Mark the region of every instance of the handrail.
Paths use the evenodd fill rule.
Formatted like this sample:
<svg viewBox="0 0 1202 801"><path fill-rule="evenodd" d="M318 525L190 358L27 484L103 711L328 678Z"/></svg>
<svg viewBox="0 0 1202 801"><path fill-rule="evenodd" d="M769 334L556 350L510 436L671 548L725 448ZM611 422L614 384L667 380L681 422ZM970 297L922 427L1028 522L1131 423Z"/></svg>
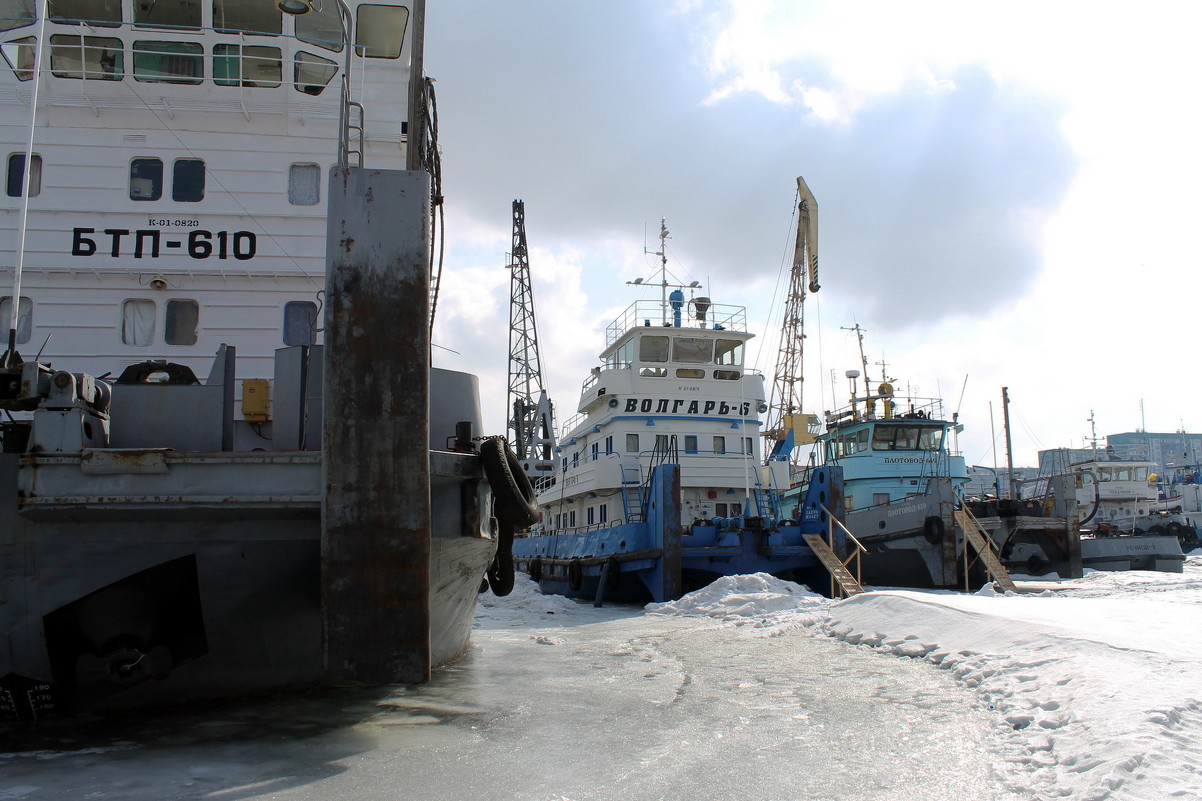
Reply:
<svg viewBox="0 0 1202 801"><path fill-rule="evenodd" d="M836 516L829 508L822 504L819 504L820 508L827 513L830 520L835 524L839 526L843 531L862 552L868 553L867 549L860 542L855 536Z"/></svg>

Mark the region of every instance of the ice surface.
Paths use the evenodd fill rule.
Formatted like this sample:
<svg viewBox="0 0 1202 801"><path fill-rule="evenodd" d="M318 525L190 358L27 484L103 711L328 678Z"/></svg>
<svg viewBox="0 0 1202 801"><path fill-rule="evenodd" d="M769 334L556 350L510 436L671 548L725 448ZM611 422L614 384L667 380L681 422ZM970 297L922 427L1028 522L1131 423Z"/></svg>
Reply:
<svg viewBox="0 0 1202 801"><path fill-rule="evenodd" d="M666 605L602 608L540 593L522 577L508 598L481 597L471 654L423 686L333 691L160 714L12 727L0 743L0 801L224 799L530 799L537 801L676 799L1146 799L1202 797L1202 637L1202 554L1193 554L1184 573L1092 573L1076 581L1020 581L1021 594L925 592L880 589L837 603L766 575L732 577Z"/></svg>

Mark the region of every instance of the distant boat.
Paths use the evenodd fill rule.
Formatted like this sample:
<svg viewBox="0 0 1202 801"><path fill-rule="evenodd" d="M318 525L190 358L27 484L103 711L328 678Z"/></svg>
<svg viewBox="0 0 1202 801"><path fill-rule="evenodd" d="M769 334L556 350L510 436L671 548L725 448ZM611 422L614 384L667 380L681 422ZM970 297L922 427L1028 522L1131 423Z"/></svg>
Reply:
<svg viewBox="0 0 1202 801"><path fill-rule="evenodd" d="M817 471L796 516L781 516L778 491L760 457L761 415L767 410L763 375L746 365L746 343L750 340L744 307L719 304L696 293L700 286L669 283L665 260L657 280L631 282L660 290L660 299L633 303L608 326L599 365L591 369L582 387L576 414L562 426L553 478L537 481L540 522L513 543L514 561L548 592L591 598L664 601L727 575L762 572L824 588L830 580L805 535L832 536L840 548L846 537L832 521L842 513L839 469ZM661 224L661 254L668 230Z"/></svg>

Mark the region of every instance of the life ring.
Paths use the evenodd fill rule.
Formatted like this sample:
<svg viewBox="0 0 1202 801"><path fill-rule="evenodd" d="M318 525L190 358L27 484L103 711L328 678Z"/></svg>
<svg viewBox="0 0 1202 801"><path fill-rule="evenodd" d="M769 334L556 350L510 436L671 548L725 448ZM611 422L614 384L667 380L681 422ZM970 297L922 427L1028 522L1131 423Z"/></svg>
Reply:
<svg viewBox="0 0 1202 801"><path fill-rule="evenodd" d="M520 465L516 456L503 437L488 437L481 442L480 454L484 471L495 498L495 506L498 518L508 520L515 528L526 528L537 522L538 516L533 487Z"/></svg>
<svg viewBox="0 0 1202 801"><path fill-rule="evenodd" d="M611 555L607 561L607 572L606 577L605 590L609 592L614 592L619 589L621 582L621 568L620 563L616 555Z"/></svg>
<svg viewBox="0 0 1202 801"><path fill-rule="evenodd" d="M578 560L571 560L567 567L568 588L573 591L579 591L583 586L583 567Z"/></svg>
<svg viewBox="0 0 1202 801"><path fill-rule="evenodd" d="M930 516L925 519L923 525L923 535L926 540L933 544L937 544L941 542L943 538L945 530L945 525L943 519L937 516Z"/></svg>
<svg viewBox="0 0 1202 801"><path fill-rule="evenodd" d="M542 574L542 564L540 559L536 558L530 561L527 566L527 572L531 580L536 582L540 581Z"/></svg>

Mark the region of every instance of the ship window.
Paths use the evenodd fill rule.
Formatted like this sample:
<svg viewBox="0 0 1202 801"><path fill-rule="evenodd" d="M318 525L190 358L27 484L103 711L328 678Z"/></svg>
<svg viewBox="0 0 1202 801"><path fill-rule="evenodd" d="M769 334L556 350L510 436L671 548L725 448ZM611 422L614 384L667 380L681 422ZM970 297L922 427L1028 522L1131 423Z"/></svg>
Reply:
<svg viewBox="0 0 1202 801"><path fill-rule="evenodd" d="M741 377L739 371L735 370L715 370L713 373L713 378L721 380L737 380Z"/></svg>
<svg viewBox="0 0 1202 801"><path fill-rule="evenodd" d="M123 52L121 40L114 38L59 34L51 37L51 71L55 77L96 80L121 80L124 74Z"/></svg>
<svg viewBox="0 0 1202 801"><path fill-rule="evenodd" d="M606 455L614 453L613 446L613 439L612 435L605 438L605 451Z"/></svg>
<svg viewBox="0 0 1202 801"><path fill-rule="evenodd" d="M654 451L658 453L666 453L668 450L668 439L667 435L655 435Z"/></svg>
<svg viewBox="0 0 1202 801"><path fill-rule="evenodd" d="M890 495L887 493L873 493L873 498L872 503L874 506L879 505L888 505L890 502Z"/></svg>
<svg viewBox="0 0 1202 801"><path fill-rule="evenodd" d="M368 58L398 58L401 52L404 35L408 19L408 9L402 6L360 5L357 10L355 46Z"/></svg>
<svg viewBox="0 0 1202 801"><path fill-rule="evenodd" d="M25 153L18 153L9 155L7 170L7 196L12 197L21 197L24 178ZM32 198L40 194L43 159L40 154L34 154L32 160L33 167L30 173L29 193Z"/></svg>
<svg viewBox="0 0 1202 801"><path fill-rule="evenodd" d="M0 45L0 49L8 65L20 81L32 80L35 57L35 38L31 36L11 41Z"/></svg>
<svg viewBox="0 0 1202 801"><path fill-rule="evenodd" d="M123 302L122 309L121 340L123 344L135 346L148 346L152 343L155 329L155 305L154 301L142 299L128 299Z"/></svg>
<svg viewBox="0 0 1202 801"><path fill-rule="evenodd" d="M153 201L158 200L162 197L163 183L163 162L158 159L135 159L131 162L130 175L130 199L144 201Z"/></svg>
<svg viewBox="0 0 1202 801"><path fill-rule="evenodd" d="M1133 480L1142 481L1148 481L1148 467L1137 467L1133 469Z"/></svg>
<svg viewBox="0 0 1202 801"><path fill-rule="evenodd" d="M693 454L698 453L698 439L697 435L685 435L684 440L684 448L686 453Z"/></svg>
<svg viewBox="0 0 1202 801"><path fill-rule="evenodd" d="M599 508L599 522L603 524L608 522L607 508L607 504L601 504Z"/></svg>
<svg viewBox="0 0 1202 801"><path fill-rule="evenodd" d="M639 375L642 377L667 377L667 368L657 367L645 367L640 368Z"/></svg>
<svg viewBox="0 0 1202 801"><path fill-rule="evenodd" d="M177 159L173 165L172 200L180 202L198 202L203 199L205 191L205 166L203 160L189 159Z"/></svg>
<svg viewBox="0 0 1202 801"><path fill-rule="evenodd" d="M720 455L726 453L726 445L724 436L713 436L713 452Z"/></svg>
<svg viewBox="0 0 1202 801"><path fill-rule="evenodd" d="M591 506L586 508L586 524L592 526L595 522L595 508Z"/></svg>
<svg viewBox="0 0 1202 801"><path fill-rule="evenodd" d="M30 298L23 296L19 300L17 327L16 344L26 343L31 339L32 317L32 302ZM12 303L12 296L0 298L0 327L6 332L5 339L11 325Z"/></svg>
<svg viewBox="0 0 1202 801"><path fill-rule="evenodd" d="M941 449L944 433L942 427L928 426L923 426L919 438L918 447L920 450L933 451L938 451Z"/></svg>
<svg viewBox="0 0 1202 801"><path fill-rule="evenodd" d="M189 84L200 84L203 78L203 47L198 43L157 41L135 41L133 45L134 76L137 81Z"/></svg>
<svg viewBox="0 0 1202 801"><path fill-rule="evenodd" d="M282 82L282 57L280 48L261 46L246 46L235 44L218 44L214 46L213 69L213 76L215 84L226 86L263 87L279 87Z"/></svg>
<svg viewBox="0 0 1202 801"><path fill-rule="evenodd" d="M165 324L165 340L168 345L194 345L197 341L197 334L199 311L198 303L193 300L178 299L167 301Z"/></svg>
<svg viewBox="0 0 1202 801"><path fill-rule="evenodd" d="M335 52L341 52L344 46L342 30L338 15L337 6L333 3L329 3L306 14L294 17L296 37L302 41Z"/></svg>
<svg viewBox="0 0 1202 801"><path fill-rule="evenodd" d="M242 32L255 34L278 35L282 33L282 21L283 15L275 3L266 2L252 3L239 0L213 0L213 25L216 30L223 33L237 33Z"/></svg>
<svg viewBox="0 0 1202 801"><path fill-rule="evenodd" d="M705 378L705 370L698 368L676 368L676 378L701 379Z"/></svg>
<svg viewBox="0 0 1202 801"><path fill-rule="evenodd" d="M753 438L747 437L743 437L743 453L749 455L754 455L754 451Z"/></svg>
<svg viewBox="0 0 1202 801"><path fill-rule="evenodd" d="M571 465L573 469L578 468L579 464L579 452L574 452L572 455L572 460Z"/></svg>
<svg viewBox="0 0 1202 801"><path fill-rule="evenodd" d="M711 363L713 356L713 340L707 338L685 337L677 337L673 339L672 361L689 364L700 364Z"/></svg>
<svg viewBox="0 0 1202 801"><path fill-rule="evenodd" d="M291 164L289 172L288 199L291 205L314 205L319 204L321 171L317 164Z"/></svg>
<svg viewBox="0 0 1202 801"><path fill-rule="evenodd" d="M718 339L715 343L715 363L721 365L727 365L738 366L742 364L743 360L743 342L739 340L730 340Z"/></svg>
<svg viewBox="0 0 1202 801"><path fill-rule="evenodd" d="M332 60L303 51L295 53L294 62L294 86L298 91L315 96L321 93L337 72L337 64Z"/></svg>
<svg viewBox="0 0 1202 801"><path fill-rule="evenodd" d="M570 510L568 514L569 517L568 522L568 526L573 529L576 525L576 510Z"/></svg>
<svg viewBox="0 0 1202 801"><path fill-rule="evenodd" d="M645 362L666 362L668 359L668 337L664 336L644 336L640 338L639 356L639 360Z"/></svg>
<svg viewBox="0 0 1202 801"><path fill-rule="evenodd" d="M48 18L55 22L70 24L85 22L90 26L117 27L122 21L120 0L49 0Z"/></svg>
<svg viewBox="0 0 1202 801"><path fill-rule="evenodd" d="M317 305L310 301L294 301L285 303L284 311L283 332L283 341L286 346L307 345L316 344Z"/></svg>
<svg viewBox="0 0 1202 801"><path fill-rule="evenodd" d="M158 2L158 0L133 0L133 23L139 26L176 29L181 28L199 29L201 25L201 2Z"/></svg>
<svg viewBox="0 0 1202 801"><path fill-rule="evenodd" d="M626 444L625 449L627 453L639 453L639 434L628 433L626 436Z"/></svg>
<svg viewBox="0 0 1202 801"><path fill-rule="evenodd" d="M35 20L34 0L0 0L0 32L6 31L32 24Z"/></svg>
<svg viewBox="0 0 1202 801"><path fill-rule="evenodd" d="M591 460L596 461L599 457L599 443L593 443L591 446Z"/></svg>

